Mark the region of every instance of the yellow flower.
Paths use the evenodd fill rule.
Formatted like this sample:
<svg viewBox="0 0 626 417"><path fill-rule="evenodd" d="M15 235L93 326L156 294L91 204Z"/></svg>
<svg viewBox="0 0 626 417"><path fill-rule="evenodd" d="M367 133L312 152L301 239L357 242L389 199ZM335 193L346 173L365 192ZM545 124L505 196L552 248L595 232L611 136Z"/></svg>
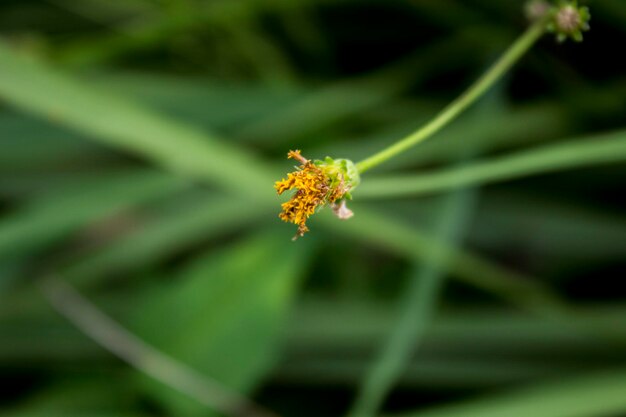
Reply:
<svg viewBox="0 0 626 417"><path fill-rule="evenodd" d="M284 221L290 222L298 226L297 235L293 238L301 237L309 230L306 224L307 219L315 212L317 208L329 204L335 208L337 201L349 196L349 192L358 182L358 176L352 167L353 165L350 161L344 160L335 161L329 158L325 161L319 161L313 162L303 157L298 150L288 152L288 158L296 160L300 163L296 171L288 174L287 178L276 182L274 187L279 195L289 190L297 189L289 201L282 204L282 211L278 217ZM348 161L353 172L352 178L348 178ZM342 201L341 206L345 209L345 202Z"/></svg>

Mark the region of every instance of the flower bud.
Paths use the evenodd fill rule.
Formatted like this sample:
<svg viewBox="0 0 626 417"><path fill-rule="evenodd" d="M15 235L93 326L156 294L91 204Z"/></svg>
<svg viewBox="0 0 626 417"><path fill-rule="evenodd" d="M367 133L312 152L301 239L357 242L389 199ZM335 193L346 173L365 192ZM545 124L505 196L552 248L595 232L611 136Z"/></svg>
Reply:
<svg viewBox="0 0 626 417"><path fill-rule="evenodd" d="M555 33L557 37L557 42L564 42L568 37L577 42L581 42L583 38L582 32L589 30L590 13L588 7L579 7L575 0L570 2L565 2L558 6L554 12L551 21L548 25L548 30Z"/></svg>
<svg viewBox="0 0 626 417"><path fill-rule="evenodd" d="M552 6L548 1L544 0L530 0L525 3L524 11L526 16L529 21L534 22L538 21L546 16L551 10Z"/></svg>

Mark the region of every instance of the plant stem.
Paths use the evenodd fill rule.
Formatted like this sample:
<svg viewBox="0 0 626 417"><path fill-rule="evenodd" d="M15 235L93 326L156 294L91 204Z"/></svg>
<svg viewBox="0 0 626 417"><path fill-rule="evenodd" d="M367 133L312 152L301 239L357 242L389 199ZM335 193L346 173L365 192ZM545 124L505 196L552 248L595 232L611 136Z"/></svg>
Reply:
<svg viewBox="0 0 626 417"><path fill-rule="evenodd" d="M437 132L467 108L479 98L505 74L533 45L544 33L546 24L545 20L540 20L528 28L526 32L515 41L496 63L460 96L446 107L429 122L417 131L375 154L361 161L356 164L358 171L362 173L384 162L429 137Z"/></svg>
<svg viewBox="0 0 626 417"><path fill-rule="evenodd" d="M97 343L132 366L164 384L192 398L223 415L233 417L280 417L274 413L260 406L238 393L230 390L218 382L156 349L114 321L68 284L55 276L49 276L40 281L40 288L51 306Z"/></svg>

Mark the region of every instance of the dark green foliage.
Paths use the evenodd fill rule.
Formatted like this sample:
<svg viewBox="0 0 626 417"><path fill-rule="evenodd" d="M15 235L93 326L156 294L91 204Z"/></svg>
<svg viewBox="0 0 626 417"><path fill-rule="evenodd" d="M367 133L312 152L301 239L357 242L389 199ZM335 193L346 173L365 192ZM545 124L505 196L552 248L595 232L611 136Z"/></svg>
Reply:
<svg viewBox="0 0 626 417"><path fill-rule="evenodd" d="M89 301L147 343L227 390L238 392L285 417L356 415L594 417L626 414L626 222L624 201L626 166L624 105L626 64L615 57L626 37L626 3L616 0L590 3L593 19L583 42L558 44L548 35L479 103L432 138L361 177L361 185L352 192L354 219L338 221L327 208L309 220L310 234L292 243L293 228L277 219L281 201L271 185L292 169L286 151L299 148L306 157L363 159L414 130L460 93L524 30L523 2L398 0L139 0L112 2L103 0L27 0L0 2L0 380L10 382L0 396L0 416L214 416L211 407L145 375L102 348L55 310L39 283L51 275L70 284Z"/></svg>

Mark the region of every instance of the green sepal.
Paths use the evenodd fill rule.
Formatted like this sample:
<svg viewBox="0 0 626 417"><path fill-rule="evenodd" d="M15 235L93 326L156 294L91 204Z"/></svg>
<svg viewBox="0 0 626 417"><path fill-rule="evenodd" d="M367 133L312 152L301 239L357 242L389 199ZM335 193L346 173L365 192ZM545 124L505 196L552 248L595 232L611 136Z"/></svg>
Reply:
<svg viewBox="0 0 626 417"><path fill-rule="evenodd" d="M352 190L358 186L360 182L360 176L355 164L350 160L341 158L335 159L328 156L322 160L315 160L314 164L322 169L331 180L330 187L338 186L342 181L347 190L348 191Z"/></svg>

